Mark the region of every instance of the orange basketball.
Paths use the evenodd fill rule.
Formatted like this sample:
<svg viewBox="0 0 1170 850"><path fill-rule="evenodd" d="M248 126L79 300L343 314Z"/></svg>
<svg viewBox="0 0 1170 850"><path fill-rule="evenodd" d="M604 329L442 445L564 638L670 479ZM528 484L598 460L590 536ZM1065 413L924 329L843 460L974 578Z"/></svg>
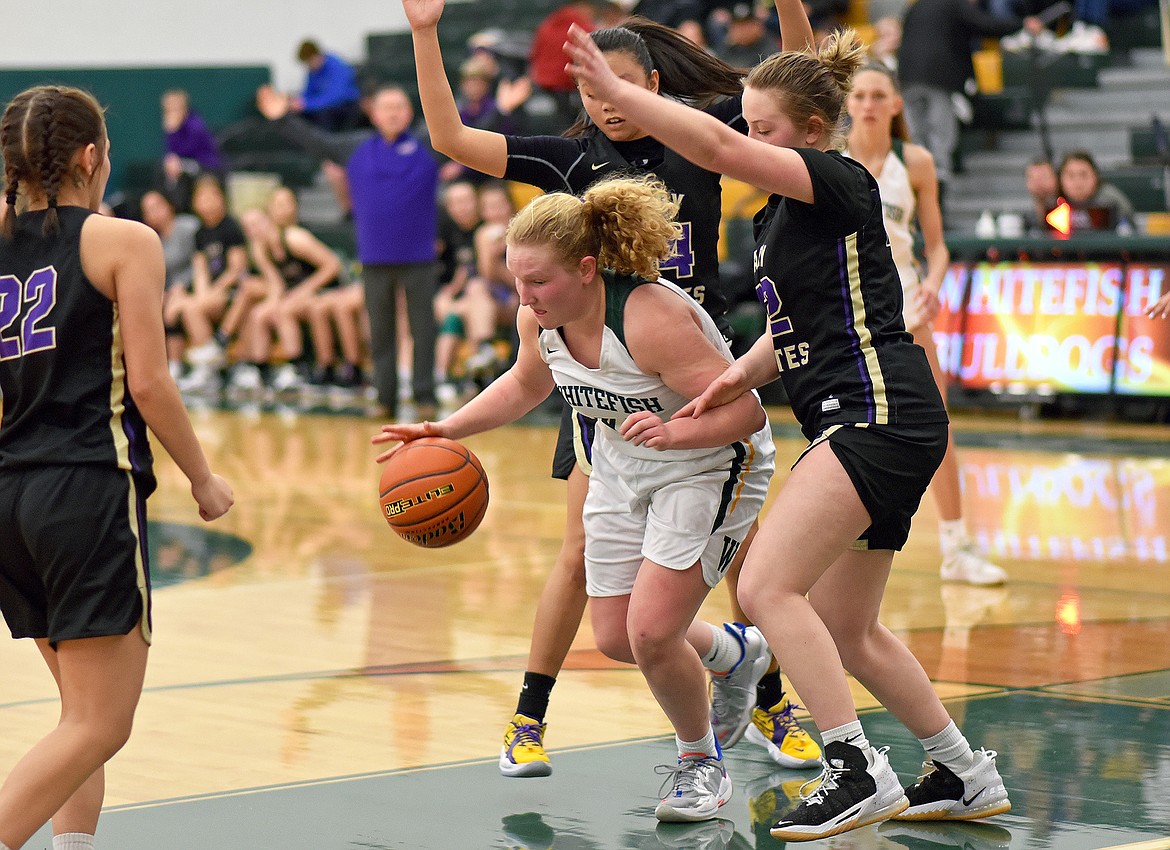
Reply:
<svg viewBox="0 0 1170 850"><path fill-rule="evenodd" d="M383 514L391 528L405 540L426 548L441 548L458 542L475 531L485 515L489 499L487 477L477 457L459 442L441 437L425 437L405 443L385 462L380 479L380 502Z"/></svg>

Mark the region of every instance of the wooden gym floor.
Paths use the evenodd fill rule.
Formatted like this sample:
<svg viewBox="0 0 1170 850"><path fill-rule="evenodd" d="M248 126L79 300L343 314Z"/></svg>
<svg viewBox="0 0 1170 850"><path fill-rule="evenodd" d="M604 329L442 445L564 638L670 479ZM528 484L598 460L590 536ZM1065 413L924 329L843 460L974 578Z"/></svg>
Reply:
<svg viewBox="0 0 1170 850"><path fill-rule="evenodd" d="M217 467L234 485L238 504L227 518L210 526L199 523L182 477L168 459L159 459L161 488L151 501L156 638L134 736L108 768L107 810L99 830L99 847L123 850L272 850L548 848L777 848L766 829L816 773L777 769L747 741L727 752L736 792L721 821L695 826L657 826L652 811L660 783L652 767L675 758L668 727L637 671L608 661L596 651L586 622L552 698L548 741L555 772L545 779L504 779L496 766L503 726L514 710L538 591L559 547L564 485L547 477L555 430L543 419L467 440L491 477L491 507L479 531L450 550L425 551L399 541L379 516L371 437L379 423L362 416L206 410L195 413L197 428ZM1170 846L1170 468L1167 427L1036 423L959 416L957 420L968 522L979 544L1012 573L1010 585L991 589L939 583L934 503L928 495L890 582L883 617L917 654L973 743L995 749L1015 808L988 823L870 827L809 846L847 848L1013 848L1169 850ZM55 722L55 691L31 642L0 641L0 776ZM856 688L870 739L891 747L890 759L905 781L913 780L922 757L915 741ZM779 479L803 446L788 412L775 410ZM714 622L727 617L727 593L717 587L702 612ZM48 847L47 828L27 846Z"/></svg>

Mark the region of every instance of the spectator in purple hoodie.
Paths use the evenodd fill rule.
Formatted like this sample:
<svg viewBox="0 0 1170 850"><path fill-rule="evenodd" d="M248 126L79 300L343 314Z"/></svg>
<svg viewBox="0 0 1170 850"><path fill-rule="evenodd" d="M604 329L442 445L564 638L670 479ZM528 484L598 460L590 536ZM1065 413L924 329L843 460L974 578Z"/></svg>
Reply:
<svg viewBox="0 0 1170 850"><path fill-rule="evenodd" d="M412 395L420 417L432 416L435 405L434 361L437 329L432 305L438 288L437 242L438 168L433 152L410 131L414 108L403 89L395 85L382 85L368 97L368 114L374 129L366 138L331 134L292 113L289 98L270 87L262 87L257 96L257 108L293 144L330 162L344 165L344 176L354 226L370 326L375 385L384 414L396 416L398 399L396 302L398 290L404 291L410 331L413 340Z"/></svg>
<svg viewBox="0 0 1170 850"><path fill-rule="evenodd" d="M188 93L180 88L164 91L161 97L162 124L165 135L165 153L153 187L164 195L179 212L190 212L192 192L195 178L203 172L213 173L222 180L224 176L225 163L214 135L202 117L191 109Z"/></svg>

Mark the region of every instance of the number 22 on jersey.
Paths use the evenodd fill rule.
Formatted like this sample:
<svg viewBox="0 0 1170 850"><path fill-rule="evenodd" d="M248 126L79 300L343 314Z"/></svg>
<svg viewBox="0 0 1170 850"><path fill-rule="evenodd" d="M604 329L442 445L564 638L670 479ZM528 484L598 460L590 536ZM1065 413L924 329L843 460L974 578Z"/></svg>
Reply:
<svg viewBox="0 0 1170 850"><path fill-rule="evenodd" d="M0 276L0 360L14 359L39 351L56 348L56 327L44 325L56 303L57 270L51 266L33 272L27 280L23 282L11 275ZM21 310L27 304L27 311ZM15 327L16 333L10 333Z"/></svg>

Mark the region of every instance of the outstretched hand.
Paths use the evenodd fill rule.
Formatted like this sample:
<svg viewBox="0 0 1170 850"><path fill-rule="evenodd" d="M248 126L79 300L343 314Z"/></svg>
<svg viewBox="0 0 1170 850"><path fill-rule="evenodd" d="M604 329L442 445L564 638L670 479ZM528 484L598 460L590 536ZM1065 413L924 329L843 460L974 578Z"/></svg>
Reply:
<svg viewBox="0 0 1170 850"><path fill-rule="evenodd" d="M578 83L584 82L589 84L595 95L604 100L615 92L621 81L613 71L588 32L574 24L570 27L563 48L570 60L564 68Z"/></svg>
<svg viewBox="0 0 1170 850"><path fill-rule="evenodd" d="M290 111L291 103L289 96L278 91L270 85L263 85L257 90L256 101L257 108L266 119L274 121L283 117Z"/></svg>
<svg viewBox="0 0 1170 850"><path fill-rule="evenodd" d="M1170 291L1160 297L1147 311L1148 318L1160 318L1165 319L1170 318Z"/></svg>
<svg viewBox="0 0 1170 850"><path fill-rule="evenodd" d="M440 423L425 421L420 423L387 424L382 426L381 431L370 440L373 445L396 442L405 443L424 437L443 437L448 436ZM375 459L377 463L384 463L400 446L396 446L378 455Z"/></svg>
<svg viewBox="0 0 1170 850"><path fill-rule="evenodd" d="M697 418L710 409L732 402L751 389L746 372L739 363L733 363L722 374L715 378L701 394L677 412L671 419L690 417Z"/></svg>
<svg viewBox="0 0 1170 850"><path fill-rule="evenodd" d="M445 0L402 0L403 7L412 31L436 27L442 15L445 5Z"/></svg>
<svg viewBox="0 0 1170 850"><path fill-rule="evenodd" d="M533 90L531 80L526 76L521 76L513 80L501 79L497 88L496 99L497 107L501 113L507 115L512 113L526 102L532 94Z"/></svg>

